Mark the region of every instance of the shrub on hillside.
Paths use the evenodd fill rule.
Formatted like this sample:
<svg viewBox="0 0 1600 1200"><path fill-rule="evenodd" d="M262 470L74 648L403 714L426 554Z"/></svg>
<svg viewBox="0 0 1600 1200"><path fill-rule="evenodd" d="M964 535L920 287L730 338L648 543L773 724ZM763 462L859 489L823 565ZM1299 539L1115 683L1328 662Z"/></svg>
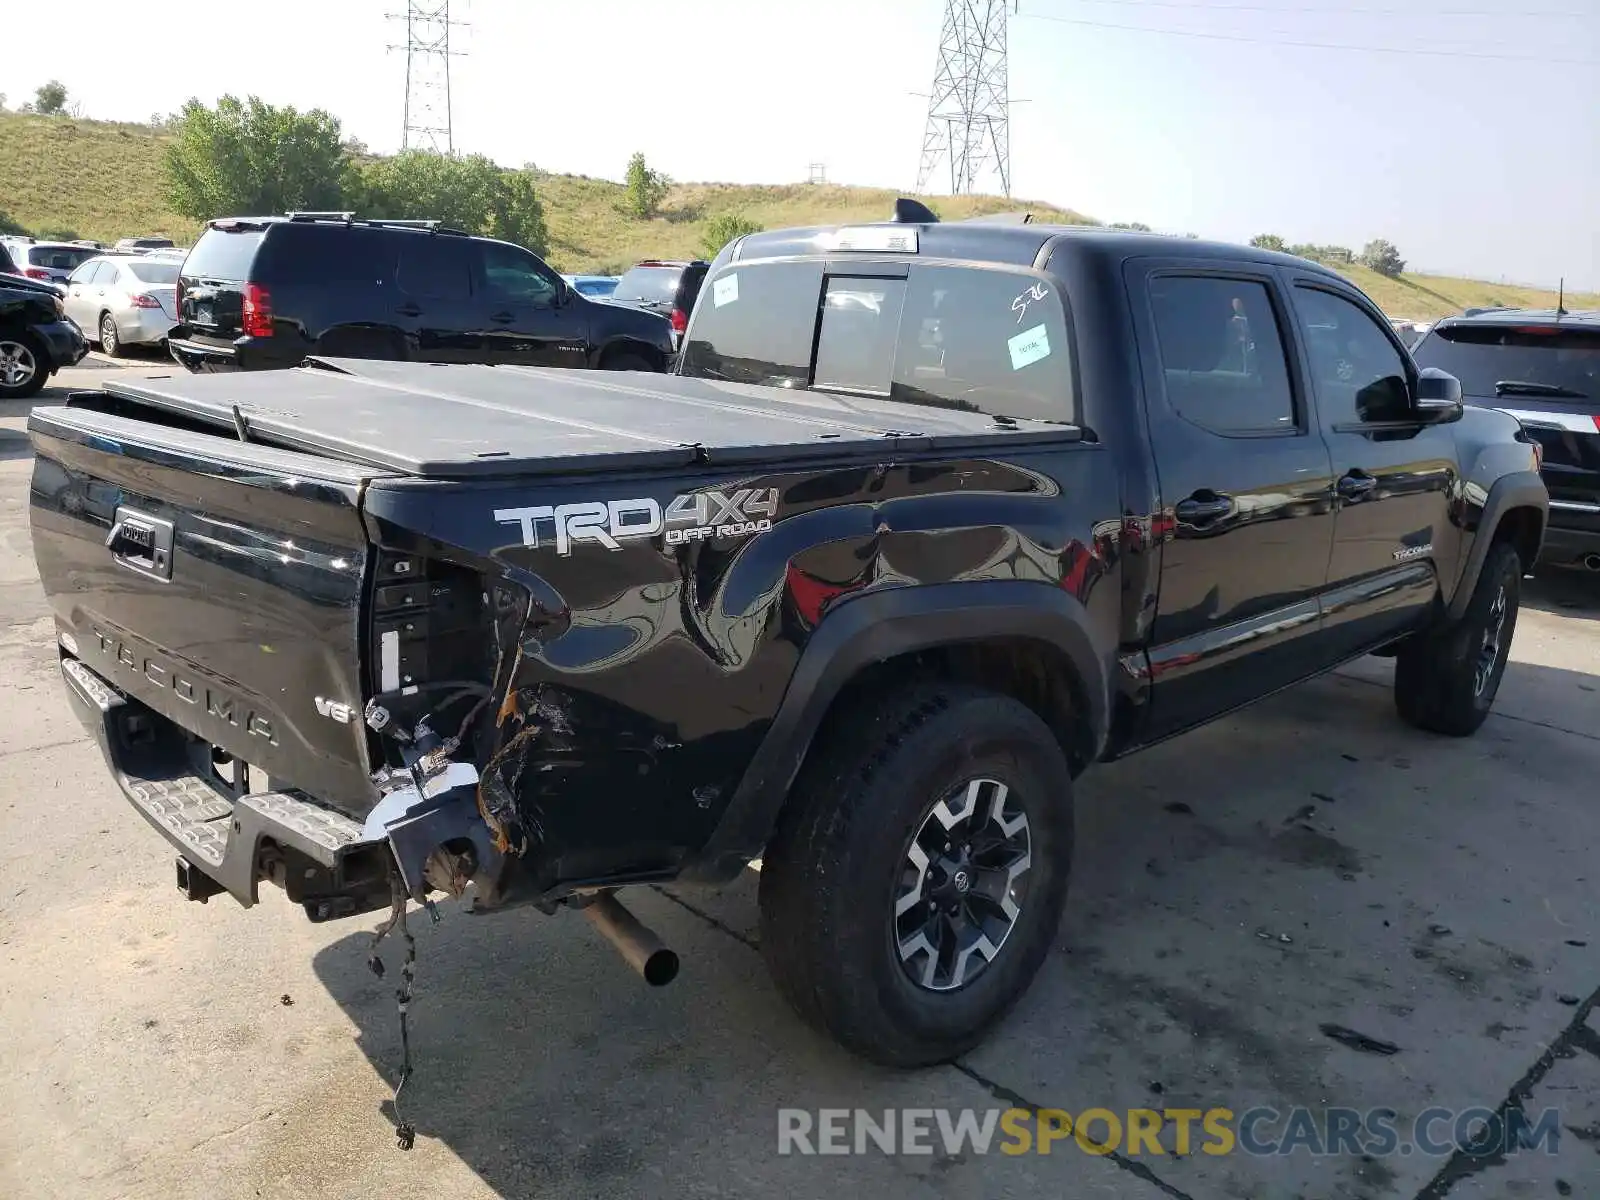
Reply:
<svg viewBox="0 0 1600 1200"><path fill-rule="evenodd" d="M648 166L642 152L636 152L629 161L625 177L626 199L626 211L637 219L646 219L656 215L670 187L670 181L666 175Z"/></svg>
<svg viewBox="0 0 1600 1200"><path fill-rule="evenodd" d="M700 244L701 256L708 260L713 259L728 244L748 234L761 232L765 227L736 213L725 213L705 223Z"/></svg>
<svg viewBox="0 0 1600 1200"><path fill-rule="evenodd" d="M1363 265L1380 274L1392 278L1397 277L1405 270L1405 261L1400 257L1397 248L1385 239L1373 239L1363 248L1360 261Z"/></svg>

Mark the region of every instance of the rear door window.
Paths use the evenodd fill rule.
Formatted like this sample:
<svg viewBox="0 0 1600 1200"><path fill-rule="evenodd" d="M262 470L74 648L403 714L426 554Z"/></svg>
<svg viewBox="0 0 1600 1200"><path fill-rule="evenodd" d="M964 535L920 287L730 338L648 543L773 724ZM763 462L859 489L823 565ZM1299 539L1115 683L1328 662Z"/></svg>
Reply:
<svg viewBox="0 0 1600 1200"><path fill-rule="evenodd" d="M399 236L397 281L401 290L415 298L448 301L465 301L471 297L470 268L467 250L473 244L459 237L427 233L409 233Z"/></svg>
<svg viewBox="0 0 1600 1200"><path fill-rule="evenodd" d="M1283 341L1267 286L1260 281L1222 277L1165 275L1150 280L1150 301L1168 404L1180 417L1210 432L1225 436L1299 432Z"/></svg>
<svg viewBox="0 0 1600 1200"><path fill-rule="evenodd" d="M183 264L183 274L186 278L209 279L231 282L240 282L248 279L251 265L262 242L265 231L260 229L241 229L227 230L212 227L205 232L190 251Z"/></svg>
<svg viewBox="0 0 1600 1200"><path fill-rule="evenodd" d="M822 265L814 261L747 265L730 264L705 281L683 348L681 373L742 383L805 387L809 380L822 286Z"/></svg>

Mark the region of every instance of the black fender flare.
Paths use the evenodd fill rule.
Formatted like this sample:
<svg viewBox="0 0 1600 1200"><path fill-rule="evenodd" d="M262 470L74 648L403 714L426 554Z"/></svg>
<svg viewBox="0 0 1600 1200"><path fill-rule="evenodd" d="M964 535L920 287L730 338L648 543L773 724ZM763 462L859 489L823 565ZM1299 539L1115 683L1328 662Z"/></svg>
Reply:
<svg viewBox="0 0 1600 1200"><path fill-rule="evenodd" d="M816 735L833 702L856 674L870 665L911 652L997 638L1032 638L1063 650L1078 677L1095 758L1102 752L1108 732L1114 647L1098 647L1087 608L1077 598L1049 583L1002 579L893 587L857 595L830 610L807 642L770 727L702 851L685 863L680 879L699 882L726 882L760 854Z"/></svg>
<svg viewBox="0 0 1600 1200"><path fill-rule="evenodd" d="M1448 620L1459 620L1465 613L1498 527L1507 512L1520 508L1535 508L1541 515L1540 539L1548 523L1548 493L1545 483L1536 471L1526 470L1505 474L1492 485L1484 501L1476 523L1475 535L1458 579L1447 610ZM1531 570L1531 561L1523 565Z"/></svg>

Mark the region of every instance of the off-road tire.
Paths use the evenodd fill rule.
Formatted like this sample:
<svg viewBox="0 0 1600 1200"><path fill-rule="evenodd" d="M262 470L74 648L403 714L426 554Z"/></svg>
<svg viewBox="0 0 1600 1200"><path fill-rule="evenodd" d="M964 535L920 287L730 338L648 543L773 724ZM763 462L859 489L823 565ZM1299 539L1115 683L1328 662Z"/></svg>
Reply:
<svg viewBox="0 0 1600 1200"><path fill-rule="evenodd" d="M1427 731L1458 737L1473 735L1488 716L1504 672L1517 619L1521 579L1524 567L1514 546L1502 540L1491 546L1465 611L1459 620L1415 637L1397 652L1394 695L1398 712L1407 723ZM1490 637L1495 645L1494 660L1480 686L1480 669ZM1497 617L1497 597L1503 596L1503 617Z"/></svg>
<svg viewBox="0 0 1600 1200"><path fill-rule="evenodd" d="M1049 727L1022 703L1008 696L965 685L925 680L865 698L829 724L803 769L762 860L759 890L761 949L780 991L807 1022L865 1059L889 1066L912 1067L948 1061L973 1048L1025 991L1051 948L1065 901L1073 849L1072 779L1066 757ZM912 981L898 951L894 909L909 844L940 799L974 778L1004 782L1026 814L1030 847L1027 889L1009 933L975 978L953 990L929 991Z"/></svg>

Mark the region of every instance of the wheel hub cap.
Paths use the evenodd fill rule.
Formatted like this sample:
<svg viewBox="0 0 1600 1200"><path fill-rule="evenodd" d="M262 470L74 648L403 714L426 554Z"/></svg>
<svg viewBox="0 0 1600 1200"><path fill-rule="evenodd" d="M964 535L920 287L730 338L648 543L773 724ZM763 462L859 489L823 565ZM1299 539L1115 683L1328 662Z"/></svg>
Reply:
<svg viewBox="0 0 1600 1200"><path fill-rule="evenodd" d="M1025 900L1031 856L1031 835L1026 812L1019 798L1002 782L982 777L967 782L934 805L911 840L902 861L892 921L893 934L903 969L916 985L935 991L951 991L975 980L998 955L1017 920Z"/></svg>

